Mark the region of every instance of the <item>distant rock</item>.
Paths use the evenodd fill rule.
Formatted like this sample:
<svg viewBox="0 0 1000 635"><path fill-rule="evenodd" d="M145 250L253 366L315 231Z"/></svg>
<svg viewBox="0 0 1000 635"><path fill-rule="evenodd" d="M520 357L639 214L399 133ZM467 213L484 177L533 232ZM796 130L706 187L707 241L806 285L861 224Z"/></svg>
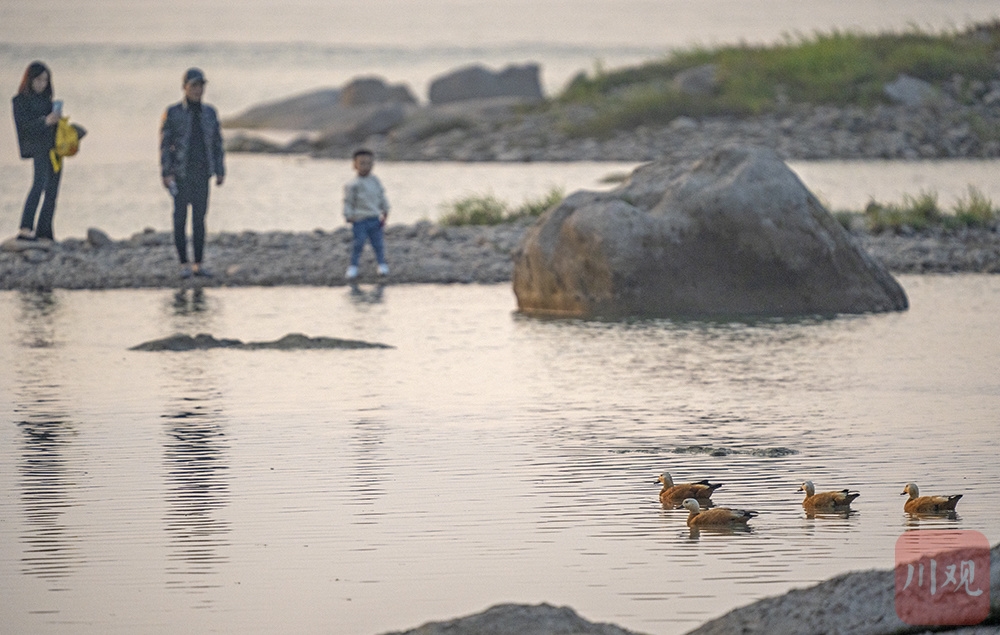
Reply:
<svg viewBox="0 0 1000 635"><path fill-rule="evenodd" d="M415 104L418 102L407 86L402 84L388 85L381 78L373 77L355 78L340 90L339 104L346 107L363 106L388 103Z"/></svg>
<svg viewBox="0 0 1000 635"><path fill-rule="evenodd" d="M295 97L282 99L252 107L242 113L225 119L224 126L231 128L269 128L276 129L309 130L322 128L332 112L340 108L340 90L332 88L315 90Z"/></svg>
<svg viewBox="0 0 1000 635"><path fill-rule="evenodd" d="M638 167L628 183L608 193L577 192L544 214L526 233L515 261L513 287L521 312L571 316L789 316L905 310L909 304L902 288L885 267L865 253L774 152L766 148L730 146L711 153L685 171L666 160Z"/></svg>
<svg viewBox="0 0 1000 635"><path fill-rule="evenodd" d="M87 233L87 242L92 246L96 248L102 248L114 245L114 242L106 232L96 228L88 228Z"/></svg>
<svg viewBox="0 0 1000 635"><path fill-rule="evenodd" d="M225 139L225 148L227 152L236 152L266 154L288 153L293 152L290 144L279 143L244 133L239 133Z"/></svg>
<svg viewBox="0 0 1000 635"><path fill-rule="evenodd" d="M409 110L405 105L398 103L387 103L347 109L329 121L323 132L311 142L312 149L322 151L332 147L349 150L374 135L385 135L405 121Z"/></svg>
<svg viewBox="0 0 1000 635"><path fill-rule="evenodd" d="M309 337L302 334L293 333L271 342L253 342L245 343L237 339L218 339L208 334L199 334L193 337L185 334L178 334L168 337L143 343L130 348L129 350L142 351L179 351L202 350L221 348L232 348L248 350L270 349L283 350L316 349L350 349L373 348L393 348L384 344L325 337Z"/></svg>
<svg viewBox="0 0 1000 635"><path fill-rule="evenodd" d="M501 98L479 99L442 104L420 109L409 114L404 122L393 130L391 139L396 142L412 143L453 131L469 131L488 122L505 122L514 118L517 106L522 103L518 98Z"/></svg>
<svg viewBox="0 0 1000 635"><path fill-rule="evenodd" d="M926 103L935 97L937 93L936 89L927 82L901 73L894 81L884 86L883 91L892 101L910 107L918 107Z"/></svg>
<svg viewBox="0 0 1000 635"><path fill-rule="evenodd" d="M224 119L224 125L229 128L242 128L300 130L325 130L357 124L358 119L371 118L372 112L405 105L416 105L416 100L408 87L402 84L390 85L378 77L362 77L354 79L340 89L323 89L253 107L240 114Z"/></svg>
<svg viewBox="0 0 1000 635"><path fill-rule="evenodd" d="M611 624L593 623L582 618L570 607L555 607L545 603L538 605L503 604L494 606L481 613L448 621L432 622L408 631L389 633L384 635L638 635Z"/></svg>
<svg viewBox="0 0 1000 635"><path fill-rule="evenodd" d="M498 72L493 72L480 65L470 66L453 71L437 78L432 81L429 88L429 100L432 105L437 105L461 101L508 97L518 98L527 101L541 101L543 97L540 80L540 67L536 63L518 66L512 65Z"/></svg>
<svg viewBox="0 0 1000 635"><path fill-rule="evenodd" d="M699 96L706 96L716 92L719 86L716 64L706 64L679 72L673 79L673 83L676 89L685 94Z"/></svg>

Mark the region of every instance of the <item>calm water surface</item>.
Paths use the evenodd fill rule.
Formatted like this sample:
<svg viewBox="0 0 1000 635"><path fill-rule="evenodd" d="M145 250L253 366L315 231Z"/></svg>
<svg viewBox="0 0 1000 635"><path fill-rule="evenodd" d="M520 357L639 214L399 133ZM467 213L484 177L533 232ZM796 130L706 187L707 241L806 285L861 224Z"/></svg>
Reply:
<svg viewBox="0 0 1000 635"><path fill-rule="evenodd" d="M0 621L14 633L269 632L372 634L474 612L505 601L572 605L588 618L655 634L681 633L734 607L852 569L892 566L894 542L908 528L972 528L1000 541L998 445L1000 276L902 276L913 308L901 314L755 323L538 321L517 316L509 286L394 286L353 294L342 288L161 290L0 294L0 553ZM692 535L684 525L685 512L662 509L653 480L664 469L678 478L723 481L717 502L760 510L750 533ZM176 332L269 341L292 331L376 341L394 346L389 350L139 353L128 347ZM821 488L853 487L863 492L852 516L809 519L795 490L808 477ZM902 512L901 487L912 479L927 493L964 493L957 519L910 520Z"/></svg>

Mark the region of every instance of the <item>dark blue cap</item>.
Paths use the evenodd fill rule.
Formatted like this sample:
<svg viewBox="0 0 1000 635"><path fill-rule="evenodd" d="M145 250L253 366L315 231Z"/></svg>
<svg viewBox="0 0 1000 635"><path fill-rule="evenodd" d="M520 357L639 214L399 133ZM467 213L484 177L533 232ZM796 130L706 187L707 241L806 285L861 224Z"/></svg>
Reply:
<svg viewBox="0 0 1000 635"><path fill-rule="evenodd" d="M184 78L184 85L193 82L199 82L204 83L208 81L205 78L204 74L200 69L192 67L188 69L185 73Z"/></svg>

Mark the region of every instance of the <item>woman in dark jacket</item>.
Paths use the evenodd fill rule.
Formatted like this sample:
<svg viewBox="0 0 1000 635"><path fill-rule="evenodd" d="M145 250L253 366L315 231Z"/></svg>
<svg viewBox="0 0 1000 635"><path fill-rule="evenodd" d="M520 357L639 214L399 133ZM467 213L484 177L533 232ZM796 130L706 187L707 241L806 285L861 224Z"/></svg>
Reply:
<svg viewBox="0 0 1000 635"><path fill-rule="evenodd" d="M41 62L36 61L31 63L25 71L17 93L13 100L13 111L20 151L22 158L32 158L34 162L34 176L32 186L27 197L21 219L18 238L31 240L38 239L54 240L52 225L61 174L54 169L49 151L55 146L56 125L59 120L59 113L53 111L51 71ZM37 229L35 225L35 215L44 193L44 197L38 219Z"/></svg>

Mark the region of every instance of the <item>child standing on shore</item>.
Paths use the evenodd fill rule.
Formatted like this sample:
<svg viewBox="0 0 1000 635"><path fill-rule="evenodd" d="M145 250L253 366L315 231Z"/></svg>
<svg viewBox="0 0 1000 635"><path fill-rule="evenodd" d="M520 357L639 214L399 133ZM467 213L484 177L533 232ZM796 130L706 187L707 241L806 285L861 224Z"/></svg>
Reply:
<svg viewBox="0 0 1000 635"><path fill-rule="evenodd" d="M389 270L385 260L383 230L389 211L389 206L384 189L379 179L371 173L374 165L374 153L367 149L357 149L353 155L353 167L358 175L345 186L344 205L345 220L353 225L353 245L350 264L345 277L350 280L357 279L359 259L366 242L370 241L377 259L379 276L386 276Z"/></svg>

